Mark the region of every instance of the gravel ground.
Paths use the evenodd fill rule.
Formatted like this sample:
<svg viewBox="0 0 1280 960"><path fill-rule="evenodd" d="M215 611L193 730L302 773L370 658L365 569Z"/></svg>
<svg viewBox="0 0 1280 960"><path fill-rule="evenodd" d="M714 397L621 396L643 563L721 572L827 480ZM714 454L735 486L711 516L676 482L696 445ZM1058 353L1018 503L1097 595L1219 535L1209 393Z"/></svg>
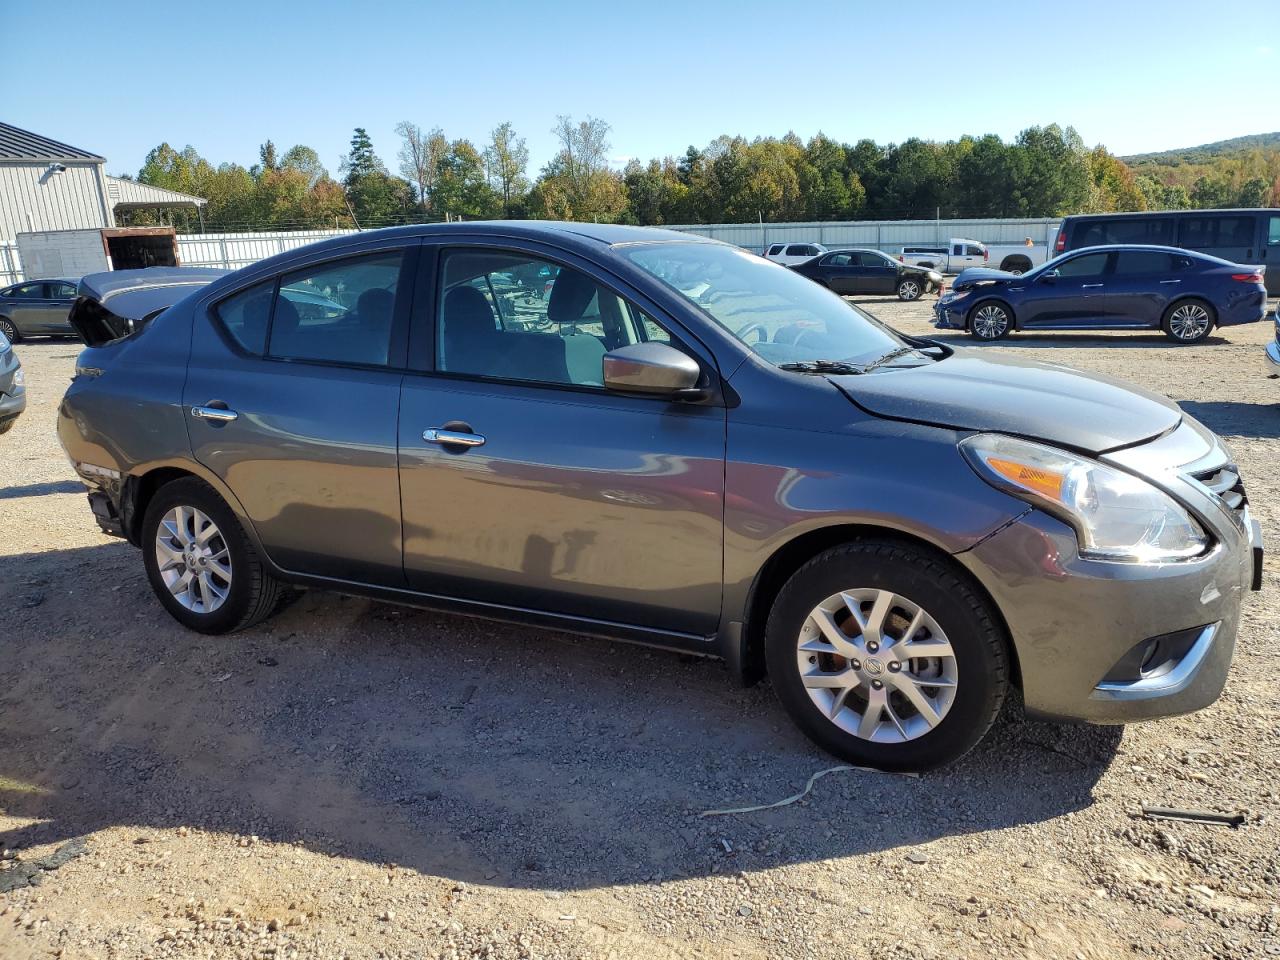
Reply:
<svg viewBox="0 0 1280 960"><path fill-rule="evenodd" d="M226 638L185 633L151 597L137 551L99 533L53 433L56 406L77 352L71 343L21 344L32 403L0 452L0 857L0 890L30 876L40 882L0 893L0 957L630 958L1280 956L1280 713L1275 694L1280 641L1280 382L1264 379L1260 356L1271 326L1259 323L1191 348L1170 347L1160 335L1023 335L995 349L1117 375L1166 393L1229 440L1242 465L1269 550L1263 593L1249 598L1232 675L1222 701L1198 715L1120 728L1055 727L1006 715L990 738L958 766L917 778L848 771L822 778L802 802L762 813L700 818L700 811L783 799L833 763L794 731L767 687L736 691L720 664L548 632L485 623L331 595L309 594L266 625ZM1140 803L1244 813L1240 829L1142 819ZM931 300L909 306L877 299L864 305L905 332L926 333Z"/></svg>

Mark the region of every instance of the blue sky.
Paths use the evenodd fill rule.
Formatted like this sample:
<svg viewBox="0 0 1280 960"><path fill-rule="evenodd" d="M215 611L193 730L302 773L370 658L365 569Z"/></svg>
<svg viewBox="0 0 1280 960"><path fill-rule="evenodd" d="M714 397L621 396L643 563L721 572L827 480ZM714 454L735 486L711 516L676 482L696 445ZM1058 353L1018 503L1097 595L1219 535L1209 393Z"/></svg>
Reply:
<svg viewBox="0 0 1280 960"><path fill-rule="evenodd" d="M1182 0L1019 4L1016 17L994 0L801 4L718 0L375 2L358 3L216 0L130 7L74 0L22 4L0 0L0 36L6 37L0 119L105 155L109 172L135 172L151 146L192 144L212 162L254 163L260 142L312 145L335 173L354 126L366 126L381 157L395 170L396 122L406 120L481 142L494 125L509 119L529 143L533 172L552 155L555 115L598 116L611 123L614 158L676 154L720 135L827 134L840 140L950 139L965 133L1012 136L1028 125L1057 121L1120 154L1177 147L1280 128L1280 10L1274 0L1212 4Z"/></svg>

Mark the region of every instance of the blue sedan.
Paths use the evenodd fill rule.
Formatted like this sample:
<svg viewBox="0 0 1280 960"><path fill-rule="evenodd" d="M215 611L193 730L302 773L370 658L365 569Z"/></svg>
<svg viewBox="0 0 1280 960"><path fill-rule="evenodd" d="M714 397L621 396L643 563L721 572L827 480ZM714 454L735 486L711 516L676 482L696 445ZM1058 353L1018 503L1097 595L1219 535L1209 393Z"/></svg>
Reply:
<svg viewBox="0 0 1280 960"><path fill-rule="evenodd" d="M1155 246L1124 245L1086 248L1065 254L1022 276L982 268L965 269L935 307L935 327L968 330L977 340L997 340L1016 330L1161 329L1177 343L1196 343L1205 339L1214 327L1261 321L1265 315L1267 302L1263 267L1241 265L1180 249Z"/></svg>

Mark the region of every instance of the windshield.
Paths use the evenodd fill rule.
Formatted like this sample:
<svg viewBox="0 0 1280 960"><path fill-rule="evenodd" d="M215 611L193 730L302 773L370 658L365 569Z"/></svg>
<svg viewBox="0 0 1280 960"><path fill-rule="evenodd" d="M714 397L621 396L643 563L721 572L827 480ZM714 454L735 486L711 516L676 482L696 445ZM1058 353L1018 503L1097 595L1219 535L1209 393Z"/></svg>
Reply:
<svg viewBox="0 0 1280 960"><path fill-rule="evenodd" d="M722 244L674 242L623 247L619 250L638 266L653 275L766 360L775 364L828 360L862 364L872 362L906 345L896 334L846 301L798 273L734 247Z"/></svg>

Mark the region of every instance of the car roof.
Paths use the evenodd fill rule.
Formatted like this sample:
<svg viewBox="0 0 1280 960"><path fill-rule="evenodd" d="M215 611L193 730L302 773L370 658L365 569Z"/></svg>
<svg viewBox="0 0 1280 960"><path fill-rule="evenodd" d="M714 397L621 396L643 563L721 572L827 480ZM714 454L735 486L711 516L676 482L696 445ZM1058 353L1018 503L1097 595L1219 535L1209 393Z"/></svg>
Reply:
<svg viewBox="0 0 1280 960"><path fill-rule="evenodd" d="M1275 210L1271 208L1214 208L1209 209L1167 210L1107 213L1069 215L1063 218L1063 222L1070 221L1101 219L1154 218L1172 216L1220 215L1227 214L1274 214Z"/></svg>

